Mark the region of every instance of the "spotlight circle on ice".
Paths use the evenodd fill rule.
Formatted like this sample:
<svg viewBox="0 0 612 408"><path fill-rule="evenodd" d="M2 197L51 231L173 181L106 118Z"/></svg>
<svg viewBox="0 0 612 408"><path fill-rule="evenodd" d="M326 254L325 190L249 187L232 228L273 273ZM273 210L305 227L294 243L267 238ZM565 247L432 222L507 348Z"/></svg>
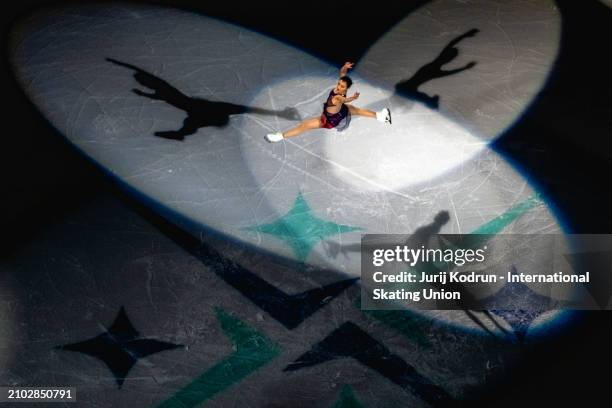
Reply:
<svg viewBox="0 0 612 408"><path fill-rule="evenodd" d="M415 41L411 29L431 22L426 16L449 4L436 0L394 26L356 65L353 88L361 93L360 104L376 111L390 104L393 115L393 126L357 117L345 132L318 130L287 143L267 144L263 135L295 124L299 119L319 114L327 93L336 82L338 68L295 48L232 24L186 12L156 7L123 5L56 8L24 20L12 34L10 58L17 77L24 90L49 121L86 156L148 204L198 238L206 231L218 232L222 238L311 267L329 268L345 278L359 276L359 254L355 249L362 233L407 233L432 223L441 212L451 214L439 232L560 233L561 227L537 191L506 160L486 146L510 125L538 94L557 53L559 17L550 2L528 2L535 17L512 27L513 9L481 1L473 4L483 15L499 14L498 24L483 24L476 33L469 14L447 15L439 36ZM402 85L440 55L451 71L455 65L462 69L413 89L432 98L426 103ZM442 312L428 315L462 327L478 329L471 320L456 312Z"/></svg>

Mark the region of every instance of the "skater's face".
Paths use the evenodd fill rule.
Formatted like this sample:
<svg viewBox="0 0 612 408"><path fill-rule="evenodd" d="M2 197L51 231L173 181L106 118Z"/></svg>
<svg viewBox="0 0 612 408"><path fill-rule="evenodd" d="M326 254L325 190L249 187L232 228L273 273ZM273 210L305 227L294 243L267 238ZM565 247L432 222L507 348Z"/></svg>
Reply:
<svg viewBox="0 0 612 408"><path fill-rule="evenodd" d="M341 80L339 80L336 86L335 91L336 94L345 95L348 88L347 84L345 81Z"/></svg>

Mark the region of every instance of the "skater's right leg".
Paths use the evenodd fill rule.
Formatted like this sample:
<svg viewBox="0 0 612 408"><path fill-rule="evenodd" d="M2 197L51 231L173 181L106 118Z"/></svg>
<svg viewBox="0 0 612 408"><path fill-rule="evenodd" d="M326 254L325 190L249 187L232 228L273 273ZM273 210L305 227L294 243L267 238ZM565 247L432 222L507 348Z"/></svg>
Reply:
<svg viewBox="0 0 612 408"><path fill-rule="evenodd" d="M320 117L315 117L317 118L312 118L302 121L299 125L294 128L290 129L289 131L283 132L283 138L289 138L294 137L306 131L316 129L321 127L321 122Z"/></svg>
<svg viewBox="0 0 612 408"><path fill-rule="evenodd" d="M320 117L317 117L304 120L297 126L285 132L281 133L275 133L266 135L266 140L270 142L277 142L287 138L295 137L302 133L307 131L316 129L321 127L321 122Z"/></svg>

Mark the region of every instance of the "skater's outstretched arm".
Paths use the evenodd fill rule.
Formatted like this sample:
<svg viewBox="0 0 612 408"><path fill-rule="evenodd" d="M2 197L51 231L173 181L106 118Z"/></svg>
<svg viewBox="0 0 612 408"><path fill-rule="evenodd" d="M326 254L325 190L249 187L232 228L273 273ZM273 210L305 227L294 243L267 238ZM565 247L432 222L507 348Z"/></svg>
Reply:
<svg viewBox="0 0 612 408"><path fill-rule="evenodd" d="M332 99L332 103L335 105L340 105L342 104L351 102L359 98L360 94L361 93L357 92L350 97L345 97L341 95L335 95Z"/></svg>

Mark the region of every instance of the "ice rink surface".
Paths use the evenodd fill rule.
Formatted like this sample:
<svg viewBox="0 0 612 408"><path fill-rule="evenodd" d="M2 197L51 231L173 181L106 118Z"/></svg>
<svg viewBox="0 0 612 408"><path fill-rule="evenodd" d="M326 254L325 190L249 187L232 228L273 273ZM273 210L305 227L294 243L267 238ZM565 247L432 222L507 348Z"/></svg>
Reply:
<svg viewBox="0 0 612 408"><path fill-rule="evenodd" d="M439 213L449 213L449 220L437 228L442 233L536 234L564 232L546 199L512 163L491 148L491 144L521 118L544 87L558 55L562 20L554 1L491 2L431 1L403 18L371 45L350 74L360 98L352 104L373 110L390 107L393 118L392 126L356 116L344 132L320 129L277 144L266 143L264 134L294 127L301 119L320 116L322 105L338 77L338 67L289 44L237 25L182 10L123 3L52 8L23 19L10 35L9 60L22 89L55 129L145 206L143 211L162 215L153 226L112 196L90 205L47 231L2 266L6 272L2 288L14 312L5 311L2 384L68 384L78 388L82 406L332 406L439 406L474 397L492 381L501 378L522 353L525 344L565 323L564 314L515 311L475 312L367 312L359 310L359 253L355 248L363 233L409 233L432 224ZM525 287L520 296L539 296ZM16 306L26 296L32 307Z"/></svg>
<svg viewBox="0 0 612 408"><path fill-rule="evenodd" d="M343 265L326 255L323 241L337 244L358 242L361 233L399 233L412 231L433 219L442 210L452 214L442 232L467 233L535 195L534 189L502 158L486 147L526 109L545 81L556 56L560 31L560 18L552 2L524 2L519 8L478 1L467 9L454 2L435 1L408 15L372 46L354 70L354 90L363 95L353 104L375 110L390 107L394 121L391 127L367 118L356 118L345 132L318 130L273 146L263 141L264 134L296 126L298 118L318 117L328 93L336 82L338 69L310 55L270 38L228 23L181 11L121 5L60 10L27 20L15 35L12 62L25 90L46 116L70 141L115 177L173 214L193 222L196 237L204 226L239 241L290 258L359 275L357 257ZM557 222L543 203L517 219L507 233L559 232ZM302 232L310 218L323 220L331 230ZM425 33L424 26L434 24L435 37ZM284 218L296 211L305 218ZM437 99L438 109L423 94Z"/></svg>

